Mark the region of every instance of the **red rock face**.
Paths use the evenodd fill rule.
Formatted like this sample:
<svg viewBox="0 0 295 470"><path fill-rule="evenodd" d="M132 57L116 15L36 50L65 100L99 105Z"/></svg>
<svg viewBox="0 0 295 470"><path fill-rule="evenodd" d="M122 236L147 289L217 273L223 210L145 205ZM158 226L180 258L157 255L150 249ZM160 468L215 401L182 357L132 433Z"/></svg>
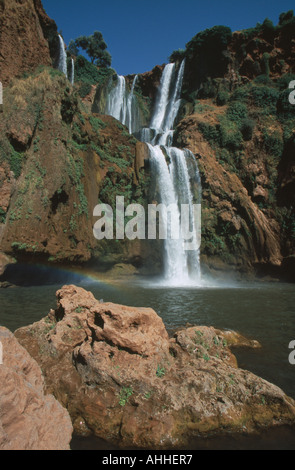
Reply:
<svg viewBox="0 0 295 470"><path fill-rule="evenodd" d="M46 28L52 21L47 16L43 9L40 0L3 0L0 4L0 79L4 85L10 82L14 77L18 77L25 73L33 70L40 65L51 65L51 61L48 41L45 39L42 27Z"/></svg>
<svg viewBox="0 0 295 470"><path fill-rule="evenodd" d="M40 364L44 373L47 389L69 410L76 433L83 435L92 434L123 447L140 448L168 448L187 445L199 437L227 433L251 433L263 428L280 424L295 424L295 402L284 394L282 390L249 372L238 369L236 359L229 349L228 344L259 347L258 343L249 341L232 332L226 334L212 327L199 326L182 329L169 339L162 321L152 309L134 308L96 301L92 294L75 286L64 286L57 294L57 309L39 322L17 331L16 336L21 343Z"/></svg>
<svg viewBox="0 0 295 470"><path fill-rule="evenodd" d="M56 401L52 395L44 395L44 385L41 371L37 363L31 358L27 352L17 341L11 332L4 328L0 328L0 338L3 354L3 364L0 363L0 380L1 384L0 399L0 450L68 450L72 432L72 425L67 411Z"/></svg>
<svg viewBox="0 0 295 470"><path fill-rule="evenodd" d="M10 199L15 185L15 181L14 176L12 171L11 173L9 166L6 162L2 162L0 169L0 208L5 212L7 211L10 203Z"/></svg>

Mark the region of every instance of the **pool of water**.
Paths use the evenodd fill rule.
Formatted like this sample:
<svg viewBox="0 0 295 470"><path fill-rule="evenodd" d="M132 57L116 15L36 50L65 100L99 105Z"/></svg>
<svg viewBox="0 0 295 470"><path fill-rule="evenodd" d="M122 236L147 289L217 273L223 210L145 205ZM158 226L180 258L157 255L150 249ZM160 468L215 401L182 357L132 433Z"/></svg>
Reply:
<svg viewBox="0 0 295 470"><path fill-rule="evenodd" d="M250 338L258 340L263 348L259 350L235 350L240 367L251 371L282 388L287 394L295 399L295 367L289 363L289 343L295 339L295 284L268 283L208 285L193 287L171 287L147 280L141 280L125 282L101 282L80 278L76 284L92 292L97 299L132 306L151 307L161 316L169 332L187 324L213 326L218 328L233 329ZM63 284L0 289L0 325L8 328L12 331L42 319L56 304L55 293ZM293 433L290 438L293 442L295 447L295 437Z"/></svg>
<svg viewBox="0 0 295 470"><path fill-rule="evenodd" d="M236 351L240 366L250 370L281 387L289 395L295 398L295 366L289 365L289 343L295 339L295 286L291 284L268 283L264 284L237 284L233 286L222 286L179 288L175 287L171 288L155 284L148 281L139 281L135 283L106 283L80 280L79 285L92 292L97 299L102 299L106 302L120 303L125 305L151 307L161 316L169 332L188 323L195 325L203 325L236 330L248 337L259 341L263 345L261 350L250 350ZM19 327L28 325L46 316L50 309L56 306L55 292L63 284L42 286L22 287L11 289L0 289L0 324L14 331Z"/></svg>

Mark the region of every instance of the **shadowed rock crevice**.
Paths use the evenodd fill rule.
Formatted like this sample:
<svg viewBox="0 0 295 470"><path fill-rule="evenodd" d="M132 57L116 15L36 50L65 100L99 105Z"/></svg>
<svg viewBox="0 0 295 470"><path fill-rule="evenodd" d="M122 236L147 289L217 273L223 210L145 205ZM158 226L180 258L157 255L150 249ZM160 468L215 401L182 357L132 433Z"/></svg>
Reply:
<svg viewBox="0 0 295 470"><path fill-rule="evenodd" d="M53 214L56 214L58 208L60 204L63 204L64 205L68 203L69 197L67 193L63 190L59 191L56 191L50 200L51 202L51 210Z"/></svg>

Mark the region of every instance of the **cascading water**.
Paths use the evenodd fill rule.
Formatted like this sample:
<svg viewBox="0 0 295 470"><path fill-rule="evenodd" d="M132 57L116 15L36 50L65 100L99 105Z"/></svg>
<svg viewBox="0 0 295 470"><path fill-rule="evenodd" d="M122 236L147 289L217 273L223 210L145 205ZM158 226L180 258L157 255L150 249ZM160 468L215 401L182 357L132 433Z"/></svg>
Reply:
<svg viewBox="0 0 295 470"><path fill-rule="evenodd" d="M160 85L154 112L149 129L143 129L141 133L142 140L148 143L152 167L157 179L160 202L166 205L174 204L178 212L177 217L180 222L182 205L187 205L189 209L189 217L191 225L191 232L196 234L197 239L200 235L200 226L195 226L193 207L201 202L201 182L197 163L193 154L188 150L182 150L171 146L173 141L173 128L181 103L181 92L185 65L185 61L183 61L176 75L176 64L168 64L164 69ZM174 240L170 236L165 241L164 274L170 285L174 284L183 285L199 282L201 277L199 248L187 251L184 246L184 239ZM180 226L175 229L180 233Z"/></svg>
<svg viewBox="0 0 295 470"><path fill-rule="evenodd" d="M164 69L159 90L158 95L156 102L155 111L152 118L150 125L151 128L154 129L159 133L165 131L165 119L166 115L169 105L169 97L170 87L172 80L173 75L175 68L175 64L168 64Z"/></svg>
<svg viewBox="0 0 295 470"><path fill-rule="evenodd" d="M61 36L59 34L59 51L58 70L59 70L63 73L64 73L66 77L68 77L67 68L67 57L65 48L65 44Z"/></svg>
<svg viewBox="0 0 295 470"><path fill-rule="evenodd" d="M194 249L186 250L185 240L182 236L175 240L171 235L174 230L181 234L181 227L182 205L187 205L190 223L190 233L197 234L192 237L195 241L200 235L200 222L193 217L194 206L201 203L201 182L197 163L194 155L188 150L182 150L172 146L175 120L178 114L181 102L181 94L185 65L185 61L183 61L177 73L175 64L168 64L164 69L151 121L149 127L140 129L140 140L147 143L149 149L151 165L156 181L159 202L166 206L174 207L176 226L171 227L171 221L169 217L163 219L168 236L164 241L164 276L169 285L188 285L200 283L201 275L199 249L197 243ZM131 133L137 131L136 120L136 104L134 98L134 88L138 77L135 77L130 94L126 93L126 83L124 77L118 77L118 84L109 94L107 106L107 113L113 116L129 127Z"/></svg>
<svg viewBox="0 0 295 470"><path fill-rule="evenodd" d="M138 77L137 75L136 75L133 81L131 91L127 99L127 110L126 115L125 124L128 128L130 133L134 133L137 129L136 125L138 120L138 110L136 102L134 93L135 87Z"/></svg>
<svg viewBox="0 0 295 470"><path fill-rule="evenodd" d="M117 86L112 89L108 96L107 104L106 113L107 114L112 116L118 120L123 123L126 117L126 82L124 76L117 76Z"/></svg>
<svg viewBox="0 0 295 470"><path fill-rule="evenodd" d="M164 226L164 230L168 235L164 242L165 255L164 258L164 273L165 279L169 281L169 285L187 285L200 279L200 269L199 256L197 251L186 251L184 241L182 237L173 238L173 233L181 234L181 204L187 204L189 208L189 215L193 225L193 208L194 198L191 189L191 184L185 155L184 151L172 147L163 149L159 146L154 146L147 144L149 148L151 164L153 170L156 175L160 198L160 203L173 209L173 226L168 213L163 218ZM170 160L170 164L168 166L165 156L165 152ZM197 227L192 226L192 231L196 233ZM191 153L193 158L192 161L196 159Z"/></svg>
<svg viewBox="0 0 295 470"><path fill-rule="evenodd" d="M184 60L181 65L178 73L176 77L175 64L168 64L164 69L159 89L154 112L150 125L150 129L152 129L153 135L151 140L148 139L148 134L145 129L142 129L141 134L141 140L143 141L152 143L152 145L164 145L171 146L173 139L173 126L179 110L181 102L180 98L182 86L185 64Z"/></svg>
<svg viewBox="0 0 295 470"><path fill-rule="evenodd" d="M122 76L117 76L117 85L111 91L108 96L106 110L106 114L110 115L118 120L128 127L130 133L137 131L138 115L138 109L136 105L134 91L136 83L138 77L135 75L130 93L128 93L126 86L126 79Z"/></svg>
<svg viewBox="0 0 295 470"><path fill-rule="evenodd" d="M70 79L71 84L74 85L75 77L75 63L73 57L71 60L71 64Z"/></svg>

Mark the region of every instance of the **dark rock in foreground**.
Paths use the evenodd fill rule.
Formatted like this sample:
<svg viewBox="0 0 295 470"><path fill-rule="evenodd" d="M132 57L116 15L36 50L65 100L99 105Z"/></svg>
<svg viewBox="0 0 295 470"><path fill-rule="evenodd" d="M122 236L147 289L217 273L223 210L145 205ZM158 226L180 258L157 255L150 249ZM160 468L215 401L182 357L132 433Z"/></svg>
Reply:
<svg viewBox="0 0 295 470"><path fill-rule="evenodd" d="M84 435L93 434L122 446L159 449L170 447L186 446L199 437L236 433L251 434L271 426L295 424L295 402L275 386L249 372L237 368L237 361L228 347L225 333L210 327L192 327L179 331L170 340L162 321L153 310L144 308L133 308L97 301L92 294L74 286L64 286L57 294L57 309L39 322L16 331L16 337L37 361L43 370L48 392L53 394L70 413L76 434Z"/></svg>

